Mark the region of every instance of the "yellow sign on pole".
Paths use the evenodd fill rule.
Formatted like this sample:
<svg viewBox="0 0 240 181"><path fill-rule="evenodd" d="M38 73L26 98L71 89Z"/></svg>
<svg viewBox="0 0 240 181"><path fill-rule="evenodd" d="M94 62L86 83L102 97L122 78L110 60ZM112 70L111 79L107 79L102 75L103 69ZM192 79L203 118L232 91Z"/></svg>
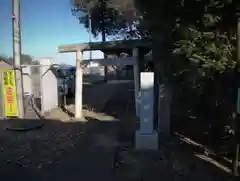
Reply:
<svg viewBox="0 0 240 181"><path fill-rule="evenodd" d="M5 116L8 117L14 117L18 116L17 109L16 91L15 82L15 75L14 70L8 70L6 71L2 71L2 84L4 100L4 108Z"/></svg>

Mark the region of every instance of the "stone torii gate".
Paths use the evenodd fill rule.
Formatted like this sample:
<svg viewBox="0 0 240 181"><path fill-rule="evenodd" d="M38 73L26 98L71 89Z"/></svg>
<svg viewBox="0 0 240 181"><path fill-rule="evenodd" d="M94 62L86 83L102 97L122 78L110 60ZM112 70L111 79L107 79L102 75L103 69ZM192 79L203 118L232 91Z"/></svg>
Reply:
<svg viewBox="0 0 240 181"><path fill-rule="evenodd" d="M121 41L105 42L87 43L66 45L62 45L58 47L58 53L76 52L76 78L75 101L75 119L80 120L78 121L84 120L82 116L82 98L83 74L82 65L84 64L83 59L82 52L84 51L99 50L107 54L116 54L118 55L123 52L133 56L129 57L120 58L112 59L97 59L91 60L99 63L102 65L133 65L134 73L134 90L135 98L136 116L140 118L140 129L135 131L135 147L138 149L158 149L158 134L154 127L153 120L153 87L154 77L152 72L145 72L141 73L141 89L140 86L140 75L139 60L141 57L138 52L147 53L143 50L148 51L150 44L146 42L137 40L132 40L130 41ZM141 92L142 95L140 95L140 90Z"/></svg>
<svg viewBox="0 0 240 181"><path fill-rule="evenodd" d="M65 53L76 52L76 78L75 101L75 119L79 120L83 120L82 110L82 106L83 74L82 65L84 64L83 59L83 51L90 51L99 50L107 54L111 53L118 55L123 52L133 56L132 57L128 57L113 59L94 59L90 60L100 63L102 65L116 65L118 66L122 64L127 65L133 65L134 73L134 88L135 86L134 92L135 96L136 116L139 116L139 112L140 108L139 107L138 100L140 89L140 83L139 58L139 49L147 51L150 46L150 43L145 41L139 40L125 40L121 41L117 41L99 42L88 43L70 44L62 45L58 46L58 53Z"/></svg>

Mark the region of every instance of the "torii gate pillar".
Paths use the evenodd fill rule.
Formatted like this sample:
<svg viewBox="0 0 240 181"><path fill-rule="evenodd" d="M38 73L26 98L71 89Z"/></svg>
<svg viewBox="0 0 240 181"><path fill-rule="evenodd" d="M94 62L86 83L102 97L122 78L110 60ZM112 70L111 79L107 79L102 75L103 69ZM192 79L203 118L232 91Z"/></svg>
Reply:
<svg viewBox="0 0 240 181"><path fill-rule="evenodd" d="M76 54L76 77L75 82L76 80L75 97L75 119L83 121L81 120L86 120L83 118L82 109L82 101L83 85L83 71L81 65L81 63L83 59L82 51L77 51Z"/></svg>

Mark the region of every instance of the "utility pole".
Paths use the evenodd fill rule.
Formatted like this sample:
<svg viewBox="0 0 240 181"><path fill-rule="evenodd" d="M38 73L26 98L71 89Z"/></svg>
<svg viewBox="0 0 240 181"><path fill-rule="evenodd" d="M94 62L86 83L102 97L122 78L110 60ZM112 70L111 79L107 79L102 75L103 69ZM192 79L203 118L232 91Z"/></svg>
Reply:
<svg viewBox="0 0 240 181"><path fill-rule="evenodd" d="M88 16L89 30L89 42L91 45L92 41L92 37L91 39L92 35L91 37L92 31L92 27L91 14L91 9L89 9ZM92 59L92 50L90 50L89 54L90 52L90 57L89 57L91 61Z"/></svg>
<svg viewBox="0 0 240 181"><path fill-rule="evenodd" d="M20 21L20 4L19 0L12 0L12 21L13 49L13 59L14 63L13 63L15 71L16 93L17 91L17 101L18 115L20 119L24 118L24 113L23 94L23 84L21 66L21 40Z"/></svg>

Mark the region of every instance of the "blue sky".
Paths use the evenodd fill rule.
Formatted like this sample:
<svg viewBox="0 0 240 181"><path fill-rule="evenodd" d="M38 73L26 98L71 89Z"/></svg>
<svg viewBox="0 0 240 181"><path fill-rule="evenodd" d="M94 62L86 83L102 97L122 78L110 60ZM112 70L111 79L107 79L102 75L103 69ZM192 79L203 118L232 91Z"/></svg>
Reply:
<svg viewBox="0 0 240 181"><path fill-rule="evenodd" d="M22 53L31 55L35 59L39 59L39 57L52 57L59 62L63 62L73 64L75 64L75 54L70 53L66 54L58 54L56 51L57 46L61 44L77 43L84 42L88 42L88 34L86 30L71 13L71 0L20 0L21 4L21 21L22 49ZM0 46L0 55L12 56L12 23L11 19L12 9L12 0L0 0ZM98 52L93 53L93 57L99 58L102 57L102 54ZM84 55L85 58L88 58L89 53L87 51Z"/></svg>

